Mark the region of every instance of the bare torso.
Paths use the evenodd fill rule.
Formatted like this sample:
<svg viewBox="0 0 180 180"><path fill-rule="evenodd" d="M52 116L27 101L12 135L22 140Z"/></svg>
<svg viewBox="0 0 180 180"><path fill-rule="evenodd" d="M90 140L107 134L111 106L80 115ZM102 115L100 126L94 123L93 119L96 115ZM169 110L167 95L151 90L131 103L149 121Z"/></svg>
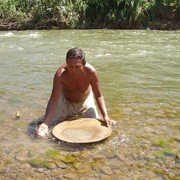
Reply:
<svg viewBox="0 0 180 180"><path fill-rule="evenodd" d="M75 56L73 55L74 51L73 50L72 57L70 55L66 60L66 64L61 66L55 74L54 76L52 93L47 107L43 125L49 125L58 106L58 101L62 94L69 102L81 102L85 100L88 96L92 90L93 94L98 106L103 118L107 123L107 125L110 125L110 120L108 116L103 96L102 95L100 87L98 75L94 67L84 61L86 60L78 56L77 51Z"/></svg>
<svg viewBox="0 0 180 180"><path fill-rule="evenodd" d="M84 68L84 72L78 75L74 76L73 76L70 74L68 72L65 66L61 76L62 78L62 93L65 98L70 102L81 102L86 99L89 94L91 90L91 81L90 83L91 71L94 70L90 67L86 66Z"/></svg>

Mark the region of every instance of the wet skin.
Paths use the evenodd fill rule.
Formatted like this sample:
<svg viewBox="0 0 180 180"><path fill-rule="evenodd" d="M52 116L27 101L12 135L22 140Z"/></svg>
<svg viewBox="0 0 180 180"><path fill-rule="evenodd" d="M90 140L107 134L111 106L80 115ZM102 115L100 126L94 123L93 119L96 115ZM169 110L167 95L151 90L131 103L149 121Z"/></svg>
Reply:
<svg viewBox="0 0 180 180"><path fill-rule="evenodd" d="M99 80L98 76L94 67L87 63L86 64L86 65L83 64L81 59L76 59L70 58L72 59L68 59L67 64L60 67L56 73L54 77L53 88L51 96L47 107L45 116L44 121L45 124L49 125L57 107L59 99L61 94L63 94L66 99L71 102L81 102L86 99L92 89L95 98L99 109L102 115L103 120L106 121L107 125L111 124L107 111L104 99L101 92L100 87Z"/></svg>
<svg viewBox="0 0 180 180"><path fill-rule="evenodd" d="M77 61L70 60L62 73L62 93L67 100L71 102L80 102L86 99L89 94L91 89L90 84L91 86L91 78L93 71L92 67L83 66L81 62L81 60Z"/></svg>

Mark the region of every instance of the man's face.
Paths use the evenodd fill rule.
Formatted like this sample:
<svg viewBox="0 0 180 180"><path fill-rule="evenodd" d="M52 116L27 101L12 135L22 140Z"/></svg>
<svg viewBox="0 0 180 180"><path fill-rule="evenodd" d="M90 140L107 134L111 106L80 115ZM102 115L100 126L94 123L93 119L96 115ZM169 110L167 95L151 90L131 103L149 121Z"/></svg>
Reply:
<svg viewBox="0 0 180 180"><path fill-rule="evenodd" d="M68 60L67 65L67 69L69 73L69 74L73 75L77 75L83 73L84 71L84 65L82 64L82 60L81 59L77 59L71 58L69 59Z"/></svg>

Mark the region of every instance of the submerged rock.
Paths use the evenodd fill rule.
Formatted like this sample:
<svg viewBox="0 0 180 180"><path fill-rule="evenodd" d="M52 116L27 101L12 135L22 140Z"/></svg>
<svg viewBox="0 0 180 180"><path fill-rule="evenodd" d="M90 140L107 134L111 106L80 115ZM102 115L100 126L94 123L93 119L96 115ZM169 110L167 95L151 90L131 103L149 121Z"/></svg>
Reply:
<svg viewBox="0 0 180 180"><path fill-rule="evenodd" d="M112 169L108 166L104 166L106 167L102 167L101 169L104 174L108 175L112 175L113 173Z"/></svg>
<svg viewBox="0 0 180 180"><path fill-rule="evenodd" d="M44 171L44 169L42 168L37 168L36 171L40 173L43 173Z"/></svg>
<svg viewBox="0 0 180 180"><path fill-rule="evenodd" d="M67 173L69 174L64 174L63 177L69 179L73 180L77 180L78 178L78 176L76 174L72 173Z"/></svg>
<svg viewBox="0 0 180 180"><path fill-rule="evenodd" d="M32 167L28 164L23 164L19 167L24 170L31 168Z"/></svg>
<svg viewBox="0 0 180 180"><path fill-rule="evenodd" d="M20 119L21 118L21 114L20 111L17 111L14 116L16 119Z"/></svg>
<svg viewBox="0 0 180 180"><path fill-rule="evenodd" d="M66 169L68 166L63 162L59 160L57 160L53 162L58 166L56 167L58 167L62 169Z"/></svg>
<svg viewBox="0 0 180 180"><path fill-rule="evenodd" d="M0 165L0 172L1 174L5 172L6 172L6 168L4 166Z"/></svg>
<svg viewBox="0 0 180 180"><path fill-rule="evenodd" d="M25 161L30 158L29 155L29 151L27 150L21 150L18 152L17 153L15 157L16 160L19 161Z"/></svg>

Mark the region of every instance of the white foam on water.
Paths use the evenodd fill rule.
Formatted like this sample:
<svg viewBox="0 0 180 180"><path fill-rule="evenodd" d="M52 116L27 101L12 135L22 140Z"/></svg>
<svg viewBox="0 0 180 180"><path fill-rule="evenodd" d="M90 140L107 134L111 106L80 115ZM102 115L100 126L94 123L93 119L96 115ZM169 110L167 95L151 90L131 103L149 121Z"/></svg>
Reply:
<svg viewBox="0 0 180 180"><path fill-rule="evenodd" d="M120 148L118 147L122 145L122 143L128 143L129 141L129 137L125 134L121 134L123 135L119 135L115 137L110 139L110 143L108 144L113 145L114 148Z"/></svg>
<svg viewBox="0 0 180 180"><path fill-rule="evenodd" d="M140 50L136 53L128 54L131 56L145 56L149 54L153 54L153 52L151 51Z"/></svg>
<svg viewBox="0 0 180 180"><path fill-rule="evenodd" d="M41 35L38 34L38 32L34 32L36 33L32 33L28 35L28 37L37 38Z"/></svg>
<svg viewBox="0 0 180 180"><path fill-rule="evenodd" d="M25 49L21 47L18 47L19 52L20 51L23 51Z"/></svg>
<svg viewBox="0 0 180 180"><path fill-rule="evenodd" d="M95 57L103 57L105 55L103 54L99 54L95 55Z"/></svg>
<svg viewBox="0 0 180 180"><path fill-rule="evenodd" d="M21 35L21 37L27 37L32 38L36 38L40 37L39 33L37 32L33 32L35 33L31 33L27 35Z"/></svg>
<svg viewBox="0 0 180 180"><path fill-rule="evenodd" d="M106 52L105 56L111 56L113 54L107 53Z"/></svg>
<svg viewBox="0 0 180 180"><path fill-rule="evenodd" d="M2 37L10 37L14 36L14 33L10 32L8 32L2 35L0 35Z"/></svg>

